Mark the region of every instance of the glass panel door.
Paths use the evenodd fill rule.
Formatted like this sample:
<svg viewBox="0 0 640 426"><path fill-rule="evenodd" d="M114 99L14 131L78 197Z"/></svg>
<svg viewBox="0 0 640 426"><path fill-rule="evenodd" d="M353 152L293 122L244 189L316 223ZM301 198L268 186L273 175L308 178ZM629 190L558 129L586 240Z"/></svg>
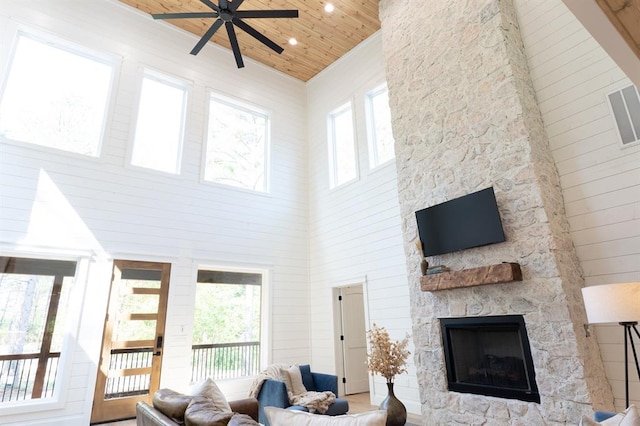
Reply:
<svg viewBox="0 0 640 426"><path fill-rule="evenodd" d="M170 264L145 262L123 261L115 261L108 308L103 337L102 354L95 391L91 422L103 422L135 417L135 406L138 401L149 401L159 385L170 269Z"/></svg>

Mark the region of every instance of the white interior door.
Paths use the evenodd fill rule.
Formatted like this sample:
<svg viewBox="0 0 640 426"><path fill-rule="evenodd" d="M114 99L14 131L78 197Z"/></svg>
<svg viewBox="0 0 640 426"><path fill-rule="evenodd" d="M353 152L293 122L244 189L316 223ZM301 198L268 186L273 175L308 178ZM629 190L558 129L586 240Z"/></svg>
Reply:
<svg viewBox="0 0 640 426"><path fill-rule="evenodd" d="M352 394L365 392L369 392L369 380L366 362L367 362L366 331L363 288L362 285L345 287L340 289L341 301L341 315L342 321L343 343L344 375L346 380L345 385L345 394Z"/></svg>

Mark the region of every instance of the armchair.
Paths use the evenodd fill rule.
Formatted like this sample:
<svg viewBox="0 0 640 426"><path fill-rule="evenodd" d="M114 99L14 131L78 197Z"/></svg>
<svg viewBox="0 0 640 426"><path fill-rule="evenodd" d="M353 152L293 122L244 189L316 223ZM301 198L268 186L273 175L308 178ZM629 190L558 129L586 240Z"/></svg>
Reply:
<svg viewBox="0 0 640 426"><path fill-rule="evenodd" d="M309 365L299 365L303 384L307 391L329 391L336 395L336 400L332 403L324 414L332 416L346 414L350 408L347 400L342 398L338 398L338 379L336 375L311 372ZM268 379L263 382L257 397L259 405L259 421L266 426L271 426L264 411L264 407L271 406L290 410L309 411L304 407L290 404L286 386L284 382L272 379Z"/></svg>

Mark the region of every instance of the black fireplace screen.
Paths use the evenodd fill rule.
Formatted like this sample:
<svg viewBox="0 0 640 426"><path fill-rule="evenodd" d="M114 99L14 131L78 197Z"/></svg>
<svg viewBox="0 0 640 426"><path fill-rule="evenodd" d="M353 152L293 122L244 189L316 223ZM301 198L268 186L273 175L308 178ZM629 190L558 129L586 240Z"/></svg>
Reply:
<svg viewBox="0 0 640 426"><path fill-rule="evenodd" d="M440 318L449 390L468 393L540 402L530 348L523 317L514 315L506 316L452 318Z"/></svg>

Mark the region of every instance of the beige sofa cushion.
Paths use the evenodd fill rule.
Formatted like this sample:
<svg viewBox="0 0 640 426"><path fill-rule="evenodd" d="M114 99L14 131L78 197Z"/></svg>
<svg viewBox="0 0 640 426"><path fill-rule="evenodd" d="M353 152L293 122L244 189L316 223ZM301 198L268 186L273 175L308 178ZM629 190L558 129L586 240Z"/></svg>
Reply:
<svg viewBox="0 0 640 426"><path fill-rule="evenodd" d="M288 368L284 369L286 376L287 374L289 381L284 383L288 386L288 391L292 393L295 397L296 396L303 394L307 392L307 390L303 384L301 372L299 366L295 365Z"/></svg>
<svg viewBox="0 0 640 426"><path fill-rule="evenodd" d="M289 410L273 407L265 407L264 410L271 426L386 426L387 411L379 410L369 412L336 416L329 416L309 413L301 411Z"/></svg>

